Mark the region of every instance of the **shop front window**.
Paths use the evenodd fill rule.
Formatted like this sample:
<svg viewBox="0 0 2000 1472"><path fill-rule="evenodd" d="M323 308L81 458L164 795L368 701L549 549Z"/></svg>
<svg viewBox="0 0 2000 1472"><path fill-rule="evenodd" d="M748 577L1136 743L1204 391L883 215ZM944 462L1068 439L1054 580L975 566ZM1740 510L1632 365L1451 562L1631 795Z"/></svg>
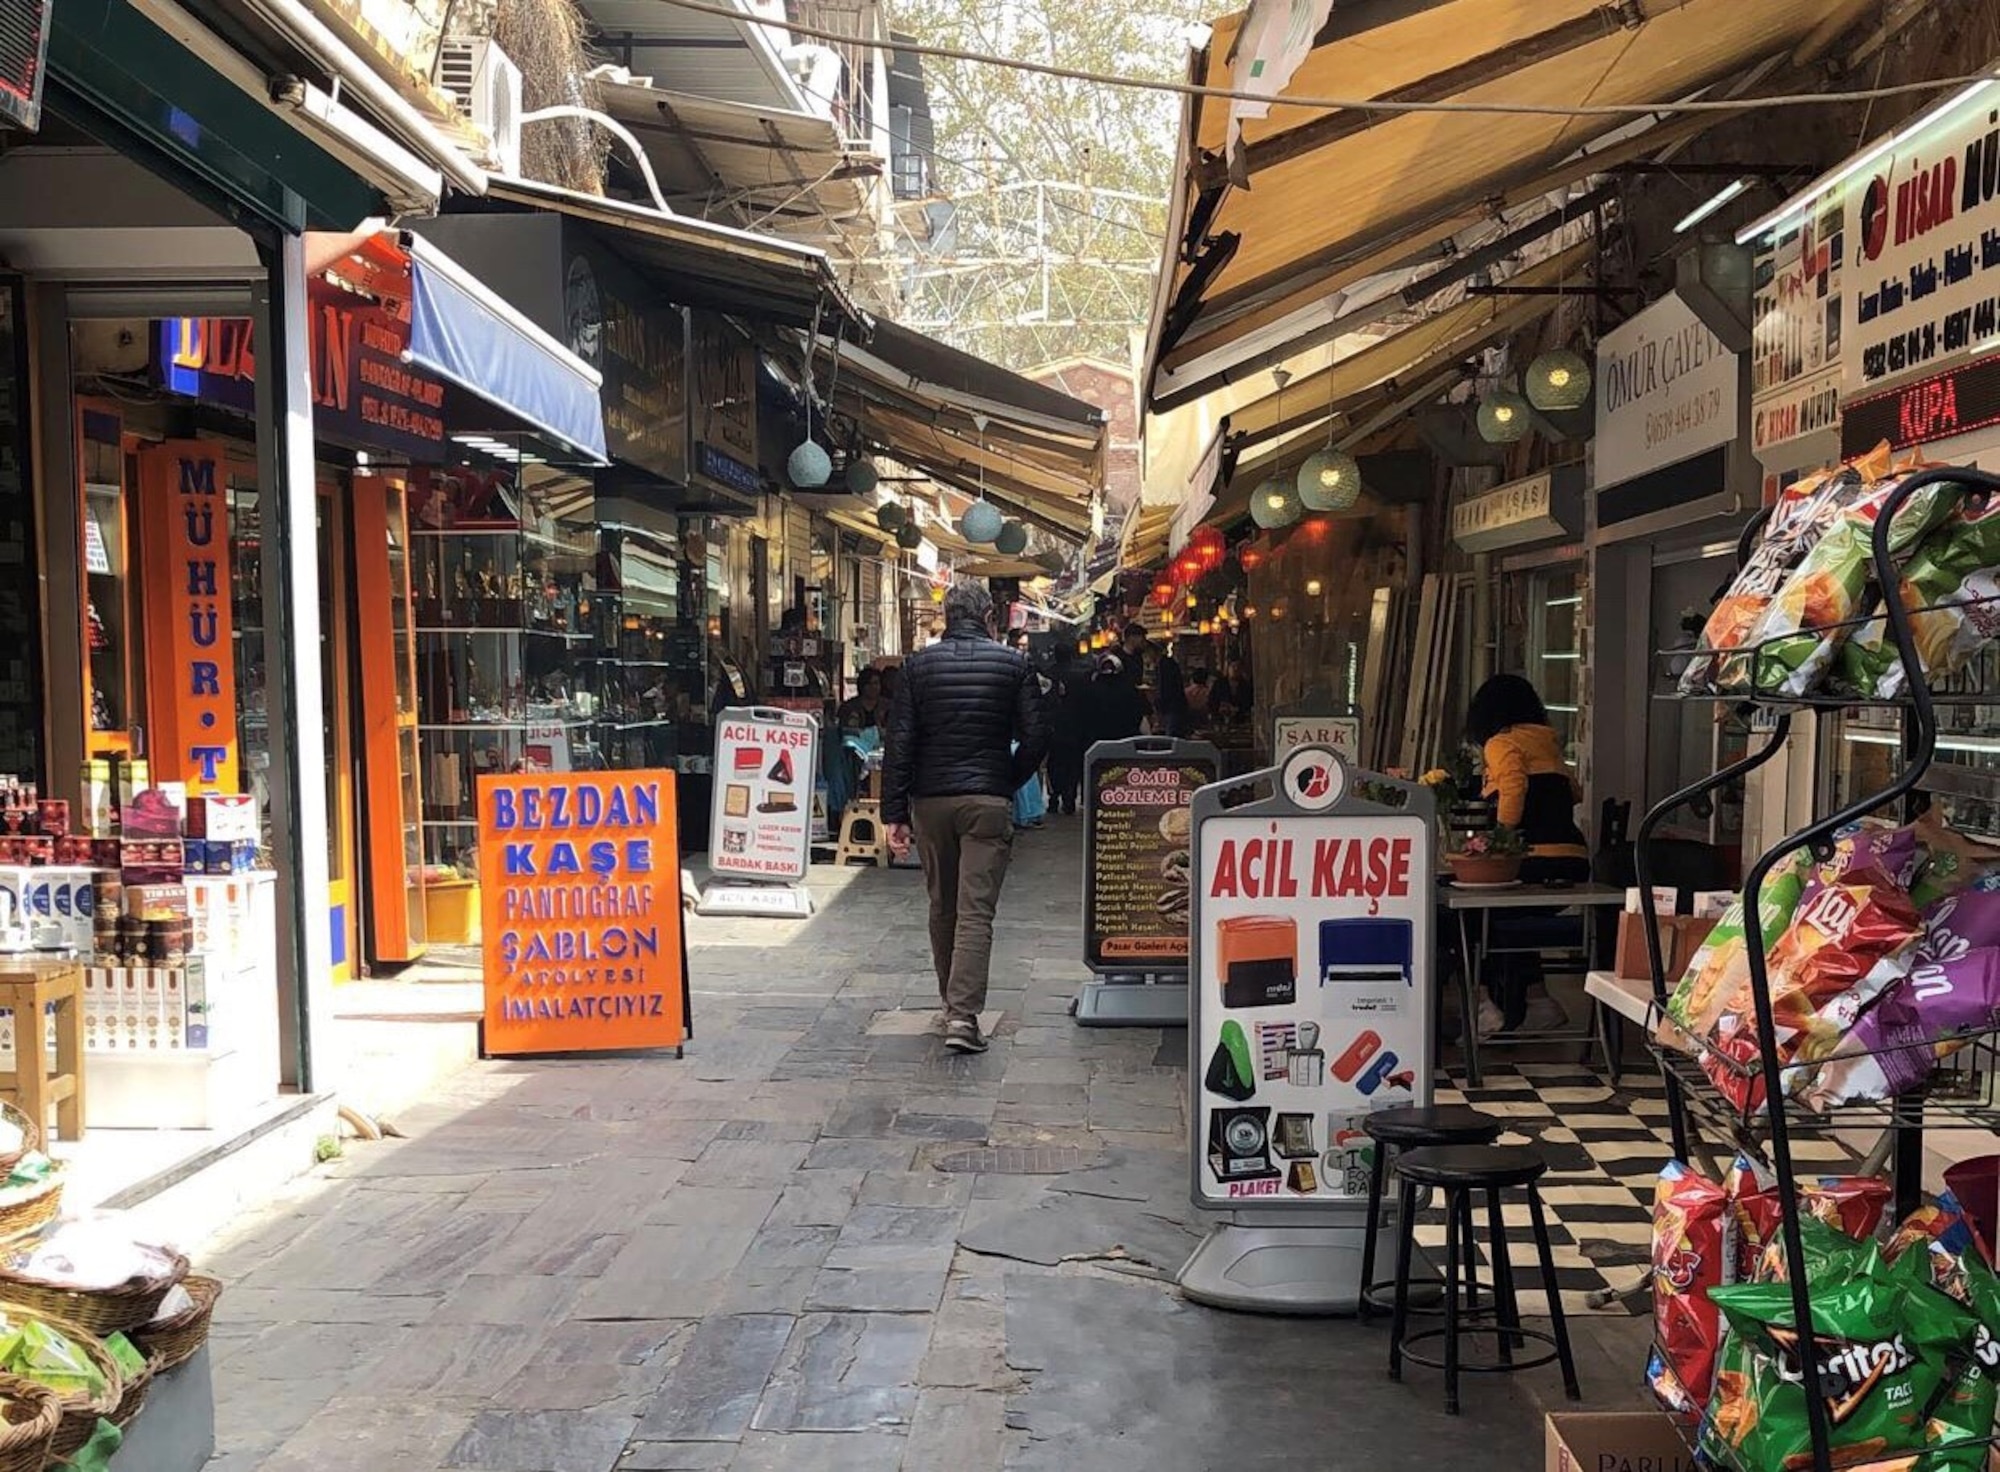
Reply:
<svg viewBox="0 0 2000 1472"><path fill-rule="evenodd" d="M1524 673L1540 693L1564 749L1566 759L1574 769L1580 757L1583 641L1583 592L1581 571L1574 566L1534 573L1530 584Z"/></svg>

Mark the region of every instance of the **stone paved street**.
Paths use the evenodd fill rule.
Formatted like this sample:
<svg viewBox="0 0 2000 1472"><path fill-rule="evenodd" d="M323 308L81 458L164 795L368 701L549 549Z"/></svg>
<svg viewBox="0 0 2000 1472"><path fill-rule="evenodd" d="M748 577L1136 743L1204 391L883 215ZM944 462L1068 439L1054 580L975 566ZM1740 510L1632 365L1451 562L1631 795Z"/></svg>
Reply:
<svg viewBox="0 0 2000 1472"><path fill-rule="evenodd" d="M1380 1326L1243 1317L1183 1304L1168 1282L1200 1230L1186 1202L1184 1033L1077 1029L1066 1012L1079 980L1079 837L1074 820L1023 838L1003 905L991 1005L1003 1014L989 1055L954 1059L924 1030L935 1001L915 872L817 870L821 914L809 922L692 922L695 1037L685 1057L476 1064L398 1121L409 1139L354 1146L238 1232L215 1263L230 1284L216 1330L220 1468L300 1472L613 1472L863 1472L1246 1469L1355 1465L1400 1451L1501 1469L1540 1464L1542 1376L1470 1384L1465 1417L1446 1419L1433 1376L1388 1383ZM1601 1324L1579 1326L1587 1387L1597 1405L1625 1405L1640 1355L1627 1320L1607 1350Z"/></svg>

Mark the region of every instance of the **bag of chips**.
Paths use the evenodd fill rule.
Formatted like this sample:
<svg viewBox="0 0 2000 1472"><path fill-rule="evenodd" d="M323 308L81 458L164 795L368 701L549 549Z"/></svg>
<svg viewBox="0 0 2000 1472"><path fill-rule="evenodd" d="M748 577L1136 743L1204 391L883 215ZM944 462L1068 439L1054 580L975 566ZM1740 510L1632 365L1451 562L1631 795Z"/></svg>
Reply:
<svg viewBox="0 0 2000 1472"><path fill-rule="evenodd" d="M1709 652L1692 660L1680 679L1683 694L1704 694L1716 688L1724 663L1716 652L1742 648L1790 573L1834 521L1842 504L1868 480L1888 472L1890 452L1886 442L1861 462L1801 478L1780 492L1759 542L1707 619L1700 637L1700 647Z"/></svg>
<svg viewBox="0 0 2000 1472"><path fill-rule="evenodd" d="M1871 1251L1860 1271L1845 1280L1813 1281L1810 1301L1818 1373L1815 1386L1825 1409L1834 1466L1851 1467L1919 1454L1932 1443L1931 1414L1955 1381L1976 1323L1968 1308L1899 1275ZM1702 1451L1725 1466L1803 1472L1813 1466L1809 1414L1790 1284L1772 1283L1718 1288L1712 1296L1732 1331L1730 1351L1719 1368L1702 1435Z"/></svg>
<svg viewBox="0 0 2000 1472"><path fill-rule="evenodd" d="M1919 816L1912 826L1924 856L1910 894L1920 909L1927 909L1948 895L1984 887L2000 870L2000 848L1979 841L1950 828L1934 807Z"/></svg>
<svg viewBox="0 0 2000 1472"><path fill-rule="evenodd" d="M1708 1291L1723 1286L1728 1259L1726 1194L1723 1188L1678 1160L1667 1163L1654 1189L1652 1250L1655 1335L1646 1381L1664 1409L1689 1417L1699 1414L1709 1397L1722 1326Z"/></svg>
<svg viewBox="0 0 2000 1472"><path fill-rule="evenodd" d="M1801 1243L1809 1281L1818 1284L1849 1278L1865 1270L1872 1251L1869 1245L1852 1238L1817 1215L1808 1214L1800 1220ZM1759 1253L1753 1269L1742 1281L1768 1283L1789 1281L1788 1255L1782 1232L1774 1228L1772 1236Z"/></svg>
<svg viewBox="0 0 2000 1472"><path fill-rule="evenodd" d="M1718 1019L1747 984L1749 976L1744 908L1740 899L1730 906L1691 961L1668 1004L1668 1015L1675 1024L1698 1037L1712 1032ZM1768 874L1760 893L1758 922L1768 951L1785 931L1802 896L1809 856L1802 850L1781 861Z"/></svg>
<svg viewBox="0 0 2000 1472"><path fill-rule="evenodd" d="M1981 504L1968 501L1960 505L1924 540L1906 565L1899 589L1905 607L1911 610L1912 629L1921 665L1932 682L1960 671L1981 646L2000 635L2000 497ZM1902 694L1907 677L1884 619L1878 617L1858 631L1841 654L1840 682L1860 695L1886 699Z"/></svg>
<svg viewBox="0 0 2000 1472"><path fill-rule="evenodd" d="M1943 1060L1959 1050L1972 1036L2000 1027L2000 947L1981 947L1950 960L1920 960L1908 976L1855 1018L1803 1094L1806 1101L1815 1111L1855 1102L1890 1098L1920 1088Z"/></svg>
<svg viewBox="0 0 2000 1472"><path fill-rule="evenodd" d="M2000 1405L2000 1310L2000 1281L1981 1264L1976 1274L1964 1279L1962 1301L1975 1317L1971 1336L1959 1360L1959 1371L1932 1413L1925 1434L1933 1449L1923 1462L1924 1472L1986 1472L1995 1454L1992 1443L1996 1411Z"/></svg>
<svg viewBox="0 0 2000 1472"><path fill-rule="evenodd" d="M1877 519L1910 471L1869 484L1863 494L1848 504L1788 579L1747 640L1754 648L1752 677L1760 691L1791 696L1805 695L1818 687L1850 632L1873 571L1873 537ZM1906 551L1957 507L1963 490L1948 481L1923 486L1900 505L1889 530L1891 552Z"/></svg>
<svg viewBox="0 0 2000 1472"><path fill-rule="evenodd" d="M1981 948L2000 946L2000 891L1975 889L1948 896L1925 908L1922 913L1925 933L1919 944L1919 960L1955 960Z"/></svg>
<svg viewBox="0 0 2000 1472"><path fill-rule="evenodd" d="M1928 1256L1932 1285L1963 1301L1968 1301L1965 1281L1969 1266L1985 1272L1984 1261L1979 1258L1973 1230L1956 1196L1946 1188L1905 1217L1884 1245L1884 1257L1893 1264L1912 1251L1922 1251Z"/></svg>

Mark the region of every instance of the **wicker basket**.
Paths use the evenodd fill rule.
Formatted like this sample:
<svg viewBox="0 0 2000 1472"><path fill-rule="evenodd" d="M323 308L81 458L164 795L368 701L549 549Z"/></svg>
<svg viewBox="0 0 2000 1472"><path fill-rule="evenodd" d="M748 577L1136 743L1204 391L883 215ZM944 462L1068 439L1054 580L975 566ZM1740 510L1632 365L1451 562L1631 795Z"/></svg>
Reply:
<svg viewBox="0 0 2000 1472"><path fill-rule="evenodd" d="M59 1168L42 1181L11 1189L0 1188L0 1246L11 1245L41 1230L57 1217L60 1211L64 1185L64 1174Z"/></svg>
<svg viewBox="0 0 2000 1472"><path fill-rule="evenodd" d="M20 1304L49 1320L72 1324L98 1336L130 1331L151 1322L169 1291L186 1278L190 1264L185 1256L171 1252L168 1263L157 1276L134 1279L111 1288L87 1290L45 1282L0 1264L0 1300Z"/></svg>
<svg viewBox="0 0 2000 1472"><path fill-rule="evenodd" d="M0 1472L40 1472L50 1459L51 1443L60 1422L61 1404L56 1393L37 1383L9 1375L0 1375Z"/></svg>
<svg viewBox="0 0 2000 1472"><path fill-rule="evenodd" d="M92 1437L99 1419L109 1419L119 1410L124 1398L125 1377L102 1338L72 1322L15 1301L0 1299L0 1314L9 1318L37 1319L69 1337L98 1368L106 1383L103 1391L94 1397L78 1393L58 1393L60 1417L49 1452L50 1461L66 1461Z"/></svg>
<svg viewBox="0 0 2000 1472"><path fill-rule="evenodd" d="M164 1366L157 1355L148 1354L146 1366L124 1378L120 1400L116 1408L108 1418L123 1431L130 1426L144 1408L151 1385Z"/></svg>
<svg viewBox="0 0 2000 1472"><path fill-rule="evenodd" d="M22 1135L22 1143L19 1149L11 1151L0 1151L0 1181L4 1181L14 1168L26 1155L39 1149L42 1142L42 1131L40 1124L10 1102L0 1100L0 1120L17 1128Z"/></svg>
<svg viewBox="0 0 2000 1472"><path fill-rule="evenodd" d="M157 1374L173 1369L193 1356L208 1340L213 1312L223 1287L221 1280L200 1274L190 1274L181 1285L194 1301L190 1307L164 1320L156 1320L128 1333L140 1351L158 1359Z"/></svg>

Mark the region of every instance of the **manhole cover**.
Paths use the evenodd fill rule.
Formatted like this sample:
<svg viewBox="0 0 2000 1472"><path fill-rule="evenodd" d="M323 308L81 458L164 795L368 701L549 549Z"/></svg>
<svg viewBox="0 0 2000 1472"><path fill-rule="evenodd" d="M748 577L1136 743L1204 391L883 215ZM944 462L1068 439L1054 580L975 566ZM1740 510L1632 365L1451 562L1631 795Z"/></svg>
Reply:
<svg viewBox="0 0 2000 1472"><path fill-rule="evenodd" d="M935 1169L955 1173L977 1173L1020 1176L1065 1174L1086 1168L1096 1163L1098 1157L1074 1146L1044 1147L989 1147L956 1152L942 1156L935 1163Z"/></svg>

